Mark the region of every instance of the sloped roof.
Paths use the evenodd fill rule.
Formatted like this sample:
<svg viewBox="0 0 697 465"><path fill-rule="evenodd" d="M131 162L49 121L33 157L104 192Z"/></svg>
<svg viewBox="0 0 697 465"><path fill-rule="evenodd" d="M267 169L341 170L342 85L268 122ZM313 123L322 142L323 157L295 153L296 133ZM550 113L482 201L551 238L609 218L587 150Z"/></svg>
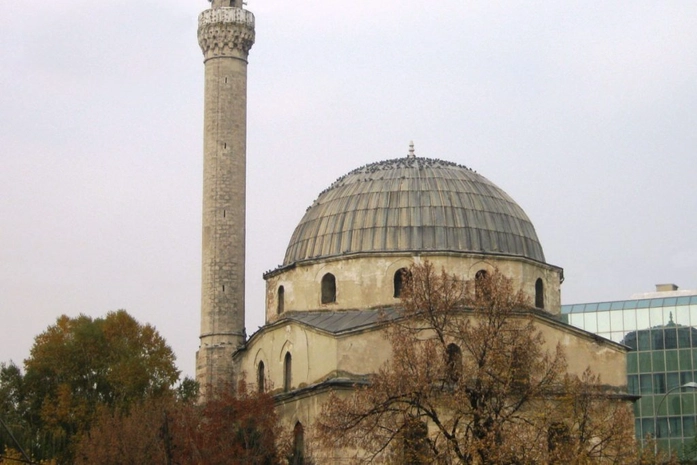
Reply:
<svg viewBox="0 0 697 465"><path fill-rule="evenodd" d="M328 311L313 311L289 312L285 314L283 320L291 320L334 334L354 331L372 326L383 321L393 320L399 316L399 311L395 308L382 308L378 309L354 310Z"/></svg>

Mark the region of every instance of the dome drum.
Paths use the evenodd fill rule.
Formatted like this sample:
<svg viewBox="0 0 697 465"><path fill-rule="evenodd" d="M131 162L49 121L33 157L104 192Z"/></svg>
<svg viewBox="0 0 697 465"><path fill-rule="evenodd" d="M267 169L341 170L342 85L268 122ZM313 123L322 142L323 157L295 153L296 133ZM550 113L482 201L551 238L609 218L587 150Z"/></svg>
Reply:
<svg viewBox="0 0 697 465"><path fill-rule="evenodd" d="M280 268L266 274L266 321L271 322L282 317L284 312L354 310L397 306L400 302L395 289L395 273L417 262L430 261L438 269L443 269L466 280L472 280L480 270L491 271L496 268L509 277L530 297L531 304L535 304L539 293L537 286L541 283L543 293L539 307L552 314L558 314L561 307L560 290L562 270L555 266L539 263L526 258L465 253L424 253L357 254L347 256L305 261L300 264ZM333 276L335 284L335 298L330 301L322 302L323 278L329 274ZM282 287L283 304L279 305L279 291Z"/></svg>

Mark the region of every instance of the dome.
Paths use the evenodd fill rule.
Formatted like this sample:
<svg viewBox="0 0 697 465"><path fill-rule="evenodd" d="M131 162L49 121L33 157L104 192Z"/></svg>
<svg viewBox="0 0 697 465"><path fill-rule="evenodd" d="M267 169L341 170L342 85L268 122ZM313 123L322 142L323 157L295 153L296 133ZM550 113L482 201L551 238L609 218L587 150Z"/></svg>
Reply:
<svg viewBox="0 0 697 465"><path fill-rule="evenodd" d="M440 160L411 156L369 164L352 171L336 181L318 197L308 209L292 235L284 260L284 266L309 259L325 258L358 253L422 252L464 252L524 257L544 263L544 254L533 226L526 214L510 196L486 178L463 166Z"/></svg>

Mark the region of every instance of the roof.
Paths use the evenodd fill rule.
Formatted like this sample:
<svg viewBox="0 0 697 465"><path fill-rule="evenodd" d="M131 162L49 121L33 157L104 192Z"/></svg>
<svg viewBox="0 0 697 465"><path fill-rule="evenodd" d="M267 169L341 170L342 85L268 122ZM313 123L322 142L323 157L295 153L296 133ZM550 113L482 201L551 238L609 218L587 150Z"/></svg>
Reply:
<svg viewBox="0 0 697 465"><path fill-rule="evenodd" d="M285 325L293 322L305 325L312 328L329 333L335 336L353 333L374 328L384 322L388 323L402 317L402 310L398 307L381 307L383 308L343 310L288 311L282 314L280 318L271 324L267 324L252 335L247 343L253 339L259 338L267 331L280 325ZM521 311L521 314L531 314L550 325L562 328L567 331L572 331L585 337L604 344L609 344L626 350L626 346L573 325L566 322L562 315L552 315L541 309L530 308Z"/></svg>
<svg viewBox="0 0 697 465"><path fill-rule="evenodd" d="M357 169L340 178L321 194L308 209L293 233L285 255L284 266L305 260L368 252L376 253L433 251L468 252L518 256L544 262L544 255L533 225L521 207L507 194L489 180L466 167L437 159L407 157L370 164Z"/></svg>
<svg viewBox="0 0 697 465"><path fill-rule="evenodd" d="M333 334L337 334L345 332L350 332L373 326L383 321L388 321L399 317L399 311L395 308L381 308L377 309L355 310L327 311L314 311L288 312L283 315L283 320L292 320Z"/></svg>
<svg viewBox="0 0 697 465"><path fill-rule="evenodd" d="M633 299L618 301L613 301L589 303L573 304L562 305L561 310L562 314L623 310L634 309L671 307L697 304L697 294L690 296L666 297L661 298L639 299Z"/></svg>

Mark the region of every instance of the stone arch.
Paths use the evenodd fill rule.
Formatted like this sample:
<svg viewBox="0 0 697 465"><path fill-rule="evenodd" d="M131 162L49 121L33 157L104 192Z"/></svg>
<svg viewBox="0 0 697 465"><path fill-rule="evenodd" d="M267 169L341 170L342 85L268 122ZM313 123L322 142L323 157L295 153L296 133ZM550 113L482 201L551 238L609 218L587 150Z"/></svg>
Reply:
<svg viewBox="0 0 697 465"><path fill-rule="evenodd" d="M498 268L493 264L488 261L484 260L479 260L474 263L470 265L468 273L469 279L474 280L480 271L484 271L487 273L491 273Z"/></svg>
<svg viewBox="0 0 697 465"><path fill-rule="evenodd" d="M286 340L283 344L279 353L279 362L282 362L284 356L286 352L291 352L293 351L294 345L290 340ZM301 349L299 350L302 350L302 344L300 345Z"/></svg>
<svg viewBox="0 0 697 465"><path fill-rule="evenodd" d="M418 257L409 258L403 257L399 257L389 263L386 268L384 276L386 281L383 285L386 291L386 293L391 291L391 298L398 298L395 294L395 290L394 286L397 273L401 270L407 270L414 264L415 260L418 261Z"/></svg>

